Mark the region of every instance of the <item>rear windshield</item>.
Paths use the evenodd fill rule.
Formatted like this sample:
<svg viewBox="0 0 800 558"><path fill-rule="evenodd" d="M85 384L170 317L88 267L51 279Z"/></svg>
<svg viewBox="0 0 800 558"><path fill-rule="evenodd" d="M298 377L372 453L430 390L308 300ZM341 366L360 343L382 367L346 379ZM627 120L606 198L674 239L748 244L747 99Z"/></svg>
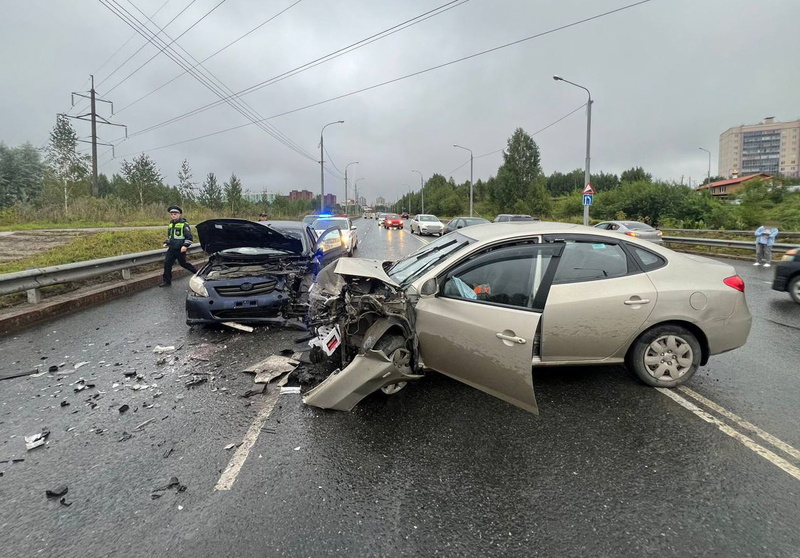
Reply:
<svg viewBox="0 0 800 558"><path fill-rule="evenodd" d="M513 215L508 219L511 221L534 221L534 218L528 215Z"/></svg>

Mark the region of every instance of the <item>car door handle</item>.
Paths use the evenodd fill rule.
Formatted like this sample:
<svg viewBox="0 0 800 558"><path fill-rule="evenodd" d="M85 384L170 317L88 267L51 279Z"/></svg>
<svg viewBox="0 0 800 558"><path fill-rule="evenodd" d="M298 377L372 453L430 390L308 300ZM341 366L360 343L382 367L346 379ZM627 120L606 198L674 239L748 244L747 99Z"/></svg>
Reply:
<svg viewBox="0 0 800 558"><path fill-rule="evenodd" d="M647 304L651 301L648 299L643 299L636 297L638 298L634 298L624 301L625 306L626 305L638 305Z"/></svg>
<svg viewBox="0 0 800 558"><path fill-rule="evenodd" d="M524 344L527 342L525 338L509 335L507 335L501 332L497 332L496 337L502 340L511 342L519 344Z"/></svg>

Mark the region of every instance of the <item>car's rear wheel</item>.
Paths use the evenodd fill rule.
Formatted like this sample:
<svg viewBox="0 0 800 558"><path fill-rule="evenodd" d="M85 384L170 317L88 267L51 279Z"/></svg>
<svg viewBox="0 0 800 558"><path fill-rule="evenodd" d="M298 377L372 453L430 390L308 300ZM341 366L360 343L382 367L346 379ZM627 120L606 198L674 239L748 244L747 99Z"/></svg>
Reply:
<svg viewBox="0 0 800 558"><path fill-rule="evenodd" d="M795 303L800 304L800 276L796 276L789 282L788 287L788 291L792 299Z"/></svg>
<svg viewBox="0 0 800 558"><path fill-rule="evenodd" d="M380 339L375 345L373 349L382 351L390 358L397 369L405 373L411 373L411 353L406 346L406 340L401 335L393 334L389 334ZM407 384L407 382L397 382L382 387L380 391L386 395L392 395L403 389Z"/></svg>
<svg viewBox="0 0 800 558"><path fill-rule="evenodd" d="M693 333L682 327L675 325L665 325L651 329L640 336L636 341L630 355L629 365L640 380L648 385L656 387L675 387L684 383L694 374L699 366L702 354L700 345Z"/></svg>

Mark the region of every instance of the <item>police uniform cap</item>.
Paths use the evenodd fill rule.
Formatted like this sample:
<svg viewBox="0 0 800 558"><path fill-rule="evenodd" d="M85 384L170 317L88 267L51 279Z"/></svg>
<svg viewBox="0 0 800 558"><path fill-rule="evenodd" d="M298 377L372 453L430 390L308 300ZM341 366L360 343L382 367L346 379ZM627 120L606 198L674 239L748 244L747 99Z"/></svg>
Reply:
<svg viewBox="0 0 800 558"><path fill-rule="evenodd" d="M175 212L182 213L182 209L178 206L174 205L168 208L168 212Z"/></svg>

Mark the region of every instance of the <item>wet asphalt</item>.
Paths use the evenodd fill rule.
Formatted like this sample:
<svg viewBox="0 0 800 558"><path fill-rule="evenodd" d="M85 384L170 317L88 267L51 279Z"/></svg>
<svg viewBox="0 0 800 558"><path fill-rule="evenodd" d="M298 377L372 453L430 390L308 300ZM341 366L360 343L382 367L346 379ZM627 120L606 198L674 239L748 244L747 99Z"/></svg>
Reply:
<svg viewBox="0 0 800 558"><path fill-rule="evenodd" d="M552 369L533 375L541 416L534 416L436 373L390 397L370 396L349 414L304 407L296 394L279 395L230 491L213 490L234 452L259 413L275 401L276 395L241 396L254 385L243 369L281 350L294 348L300 332L261 328L252 333L185 326L183 303L187 278L166 289L152 289L1 339L0 373L58 366L58 372L0 382L0 555L17 556L656 556L800 556L800 480L742 443L743 435L796 469L800 444L800 307L770 288L772 271L730 260L745 281L754 325L746 347L711 359L686 386L719 407L702 409L741 435L737 439L657 391L640 384L622 367ZM433 239L377 228L374 220L358 220L359 256L394 259ZM45 445L26 452L24 438L45 429L51 431ZM729 413L787 444L780 449ZM44 491L67 485L63 504ZM177 347L175 352L155 354L156 345ZM161 490L175 476L182 486Z"/></svg>

